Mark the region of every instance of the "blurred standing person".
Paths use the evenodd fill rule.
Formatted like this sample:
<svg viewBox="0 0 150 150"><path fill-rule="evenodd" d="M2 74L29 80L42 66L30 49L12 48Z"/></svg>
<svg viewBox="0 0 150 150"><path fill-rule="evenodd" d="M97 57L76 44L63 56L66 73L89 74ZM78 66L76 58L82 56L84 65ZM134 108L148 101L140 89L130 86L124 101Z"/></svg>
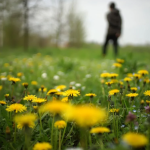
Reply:
<svg viewBox="0 0 150 150"><path fill-rule="evenodd" d="M122 21L119 11L116 7L114 2L111 2L109 6L110 11L107 15L108 27L107 33L104 45L103 46L103 56L105 56L107 52L107 47L110 40L113 41L113 44L115 56L117 56L118 52L118 38L120 37L121 33L121 29Z"/></svg>

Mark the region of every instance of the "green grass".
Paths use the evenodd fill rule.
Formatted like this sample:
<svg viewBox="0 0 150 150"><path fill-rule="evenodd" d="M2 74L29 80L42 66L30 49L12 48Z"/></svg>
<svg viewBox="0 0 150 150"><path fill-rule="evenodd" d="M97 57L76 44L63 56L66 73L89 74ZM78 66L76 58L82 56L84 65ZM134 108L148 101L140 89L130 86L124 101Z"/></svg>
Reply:
<svg viewBox="0 0 150 150"><path fill-rule="evenodd" d="M141 69L147 69L150 73L149 47L144 46L142 47L138 47L128 46L120 48L118 58L121 58L125 60L122 68L116 68L112 67L113 63L116 61L114 57L111 45L108 50L108 54L104 59L101 54L101 47L93 47L77 49L78 48L71 48L57 49L59 48L31 49L25 53L22 49L5 49L0 52L0 77L8 77L8 75L16 77L20 71L24 75L20 77L21 81L15 84L13 89L12 83L6 79L6 81L0 80L0 85L4 86L0 91L0 99L5 100L4 96L6 93L10 94L10 101L7 101L7 105L13 104L12 98L16 102L26 105L29 112L29 104L24 101L25 91L24 87L22 85L23 82L29 82L28 94L32 94L38 97L47 97L46 92L42 94L42 93L38 91L42 84L49 90L54 88L58 85L64 84L69 88L72 81L76 82L71 86L81 91L81 96L75 97L72 101L73 104L86 104L90 101L89 97L85 97L85 94L91 92L96 94L97 96L92 99L92 103L98 106L103 106L106 110L108 106L108 101L109 90L113 89L117 89L121 90L121 87L116 83L109 87L105 84L102 84L103 79L99 77L102 72L117 73L119 74L116 80L124 82L123 89L123 96L120 92L116 97L112 95L110 108L113 108L114 103L115 107L120 109L119 115L115 115L115 120L113 115L111 113L104 126L111 128L111 133L103 135L104 150L112 149L111 145L115 146L115 150L124 149L122 150L127 150L129 147L123 147L121 141L121 136L132 129L135 132L139 132L145 134L148 138L148 127L142 122L147 122L148 115L144 112L144 107L146 103L143 105L139 104L142 99L146 101L148 97L144 96L144 91L149 90L149 84L143 85L144 76L138 83L135 79L128 84L122 80L126 77L128 73L137 73ZM12 149L21 150L25 145L25 137L26 133L17 129L16 137L17 141L14 140L15 134L13 123L13 118L14 112L10 113L6 112L6 105L4 106L0 105L0 149L5 149L3 150ZM43 131L40 134L39 116L36 122L36 127L32 130L31 141L28 141L28 150L31 150L34 144L38 142L52 142L50 138L52 125L52 117L46 114L42 114ZM75 125L72 131L72 123L68 123L63 144L62 149L73 146L77 147L81 146L79 142L80 138L79 130L83 130ZM133 112L133 110L136 110L135 114L140 127L136 130L130 124L126 124L125 123L125 119L129 111ZM131 92L127 90L129 86L138 88L137 93L140 95L132 101L124 95ZM99 138L92 134L92 141L93 145L99 146ZM10 128L11 137L5 133L6 126ZM38 82L37 87L30 83L34 80ZM117 136L119 144L115 144L114 140ZM36 113L36 112L32 107L32 112ZM120 127L125 124L125 125L124 129ZM106 78L105 82L111 80ZM127 106L127 109L125 108L124 101ZM122 103L119 102L122 97ZM135 107L132 107L134 102ZM55 128L54 132L57 133ZM49 96L47 100L50 100ZM85 130L81 131L85 133ZM149 78L148 74L147 78Z"/></svg>

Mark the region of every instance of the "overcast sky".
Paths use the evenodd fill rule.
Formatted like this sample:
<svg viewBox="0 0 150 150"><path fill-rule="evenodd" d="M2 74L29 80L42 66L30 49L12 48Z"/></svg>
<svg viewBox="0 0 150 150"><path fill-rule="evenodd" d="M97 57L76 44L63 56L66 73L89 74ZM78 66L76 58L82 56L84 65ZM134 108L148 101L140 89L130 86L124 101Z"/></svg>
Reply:
<svg viewBox="0 0 150 150"><path fill-rule="evenodd" d="M150 0L114 0L115 4L116 3L117 7L120 11L121 15L123 19L123 31L122 35L120 39L120 44L124 45L125 44L145 44L150 43ZM90 41L94 41L98 42L103 43L107 28L106 15L109 9L108 8L108 4L112 1L108 0L77 0L78 2L77 4L79 8L79 11L83 12L85 16L85 24L87 31L87 40Z"/></svg>

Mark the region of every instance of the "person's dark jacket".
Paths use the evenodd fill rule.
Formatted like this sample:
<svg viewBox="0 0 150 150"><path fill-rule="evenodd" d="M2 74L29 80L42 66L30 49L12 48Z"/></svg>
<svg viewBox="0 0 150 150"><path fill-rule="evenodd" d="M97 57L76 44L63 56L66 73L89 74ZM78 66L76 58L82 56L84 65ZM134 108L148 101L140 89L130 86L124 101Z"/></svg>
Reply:
<svg viewBox="0 0 150 150"><path fill-rule="evenodd" d="M108 30L107 34L111 34L112 36L112 34L119 35L121 34L121 28L122 20L118 9L112 9L107 15L108 25L109 23Z"/></svg>

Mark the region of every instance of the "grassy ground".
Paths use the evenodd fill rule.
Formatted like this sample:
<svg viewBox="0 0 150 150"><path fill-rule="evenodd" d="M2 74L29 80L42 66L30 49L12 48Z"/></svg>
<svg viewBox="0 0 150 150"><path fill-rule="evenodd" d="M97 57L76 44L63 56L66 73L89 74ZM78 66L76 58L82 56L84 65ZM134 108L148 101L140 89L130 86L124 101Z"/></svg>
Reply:
<svg viewBox="0 0 150 150"><path fill-rule="evenodd" d="M149 75L143 76L140 80L133 77L130 83L130 87L137 87L137 92L139 95L133 102L125 95L130 93L129 84L123 80L127 75L129 73L137 73L141 68L150 71L149 47L135 47L129 46L127 47L121 47L120 49L118 58L121 58L125 60L121 68L114 68L112 64L116 62L116 58L114 58L112 48L109 46L108 54L104 59L101 55L101 48L97 48L67 49L50 48L44 49L30 49L27 53L20 49L7 49L0 52L0 88L0 99L6 101L8 106L9 105L15 102L19 102L27 107L27 112L32 112L38 115L37 111L30 107L37 104L32 104L24 101L23 99L26 93L35 95L39 97L47 98L47 91L54 88L59 85L63 84L66 85L67 89L72 85L73 89L80 90L81 94L79 97L75 97L71 102L73 104L87 104L91 99L85 96L86 93L94 93L98 96L92 98L92 102L92 103L103 107L109 111L109 108L118 108L120 112L110 114L106 122L103 126L109 127L111 131L109 134L106 133L101 142L105 143L103 148L99 143L99 139L96 135L91 135L92 140L90 143L90 137L88 145L91 146L93 145L100 146L103 150L115 148L115 150L123 149L128 150L128 147L122 147L121 138L123 134L130 131L142 133L148 137L150 134L150 127L148 132L148 127L143 124L144 121L146 123L148 116L143 107L147 105L146 103L147 97L143 94L145 90L149 90ZM0 105L0 122L2 122L0 125L0 149L14 149L19 150L28 145L28 150L31 150L34 145L38 142L48 142L55 146L52 136L48 136L52 134L54 124L52 122L52 116L42 114L42 118L43 130L40 123L41 121L39 116L35 127L32 131L31 140L26 143L24 133L18 129L14 130L13 118L14 112L10 113L6 112L6 106ZM79 136L79 126L73 125L69 121L67 127L64 137L64 142L62 145L63 148L75 146L75 147L82 146L82 142ZM119 75L111 87L107 86L104 82L112 80L109 78L104 81L99 75L104 72L115 73ZM125 119L130 110L133 114L137 116L138 130L134 124L125 124ZM113 89L119 89L120 91L117 96L113 95L110 103L108 103L108 99L109 91ZM7 80L10 76L18 77L22 80L13 85L11 81ZM48 90L42 93L39 90L42 84ZM29 85L26 91L22 84L26 81ZM9 99L5 99L5 93L10 95ZM10 129L9 135L5 132L6 128ZM37 85L30 84L32 81L36 81ZM123 82L123 86L119 86L118 82ZM144 104L139 103L143 98ZM145 148L149 150L150 145ZM56 128L55 131L56 135L58 134ZM56 146L53 150L59 149ZM147 83L143 84L146 79ZM49 122L52 126L49 127ZM50 100L49 96L47 100ZM56 144L57 142L57 137L56 137Z"/></svg>

